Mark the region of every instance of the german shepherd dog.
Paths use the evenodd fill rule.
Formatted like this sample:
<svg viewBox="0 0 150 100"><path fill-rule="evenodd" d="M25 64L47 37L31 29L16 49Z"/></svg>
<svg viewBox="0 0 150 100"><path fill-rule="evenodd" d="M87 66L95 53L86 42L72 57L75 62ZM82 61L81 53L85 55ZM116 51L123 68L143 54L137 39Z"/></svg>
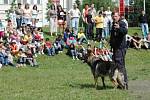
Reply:
<svg viewBox="0 0 150 100"><path fill-rule="evenodd" d="M88 49L87 52L87 58L86 56L87 60L86 61L89 65L91 69L91 71L93 75L95 83L95 88L99 87L98 86L98 77L101 77L104 89L106 87L105 85L104 78L105 76L109 76L110 78L110 79L114 85L114 88L117 88L118 86L122 88L120 89L124 89L125 88L124 81L124 77L123 73L120 72L115 65L116 64L112 61L104 61L98 57L97 57L93 54L92 49Z"/></svg>

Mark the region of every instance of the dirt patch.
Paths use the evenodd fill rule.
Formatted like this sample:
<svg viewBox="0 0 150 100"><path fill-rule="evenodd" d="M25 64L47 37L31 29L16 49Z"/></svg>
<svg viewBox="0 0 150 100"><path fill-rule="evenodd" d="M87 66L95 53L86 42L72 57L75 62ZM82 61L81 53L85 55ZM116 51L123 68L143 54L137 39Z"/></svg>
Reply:
<svg viewBox="0 0 150 100"><path fill-rule="evenodd" d="M134 96L136 100L150 100L150 80L136 80L134 81L129 81L129 91L131 94L131 96Z"/></svg>

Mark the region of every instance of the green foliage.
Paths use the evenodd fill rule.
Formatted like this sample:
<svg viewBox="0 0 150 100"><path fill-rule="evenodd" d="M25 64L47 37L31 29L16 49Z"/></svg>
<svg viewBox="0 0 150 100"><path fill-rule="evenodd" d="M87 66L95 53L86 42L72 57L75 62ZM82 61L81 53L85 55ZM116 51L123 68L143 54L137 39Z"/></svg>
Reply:
<svg viewBox="0 0 150 100"><path fill-rule="evenodd" d="M48 13L51 6L51 2L50 0L47 4L47 8L46 9L47 11L46 16L47 14L46 18L49 22L49 18L50 20Z"/></svg>
<svg viewBox="0 0 150 100"><path fill-rule="evenodd" d="M138 0L134 0L134 4L129 5L132 6L134 8L134 12L130 13L129 14L129 21L131 24L135 24L133 25L131 26L138 26L139 22L138 17L140 16L141 12L144 8L144 4L143 6L144 3L143 2L144 0ZM145 4L146 8L146 14L149 15L150 15L150 11L149 13L150 9L150 0L146 0L144 1L146 1L146 6ZM148 21L150 25L150 16L148 16Z"/></svg>
<svg viewBox="0 0 150 100"><path fill-rule="evenodd" d="M100 10L101 6L102 8L103 6L105 11L109 5L110 6L112 10L115 6L113 2L112 1L112 0L83 0L83 7L85 3L86 4L87 2L87 4L91 4L94 3L95 5L95 7L97 11Z"/></svg>
<svg viewBox="0 0 150 100"><path fill-rule="evenodd" d="M13 0L11 4L11 5L10 9L6 10L5 12L7 13L6 16L7 19L10 19L10 13L12 13L16 8L16 0Z"/></svg>
<svg viewBox="0 0 150 100"><path fill-rule="evenodd" d="M75 2L78 6L78 8L81 4L80 0L76 0Z"/></svg>

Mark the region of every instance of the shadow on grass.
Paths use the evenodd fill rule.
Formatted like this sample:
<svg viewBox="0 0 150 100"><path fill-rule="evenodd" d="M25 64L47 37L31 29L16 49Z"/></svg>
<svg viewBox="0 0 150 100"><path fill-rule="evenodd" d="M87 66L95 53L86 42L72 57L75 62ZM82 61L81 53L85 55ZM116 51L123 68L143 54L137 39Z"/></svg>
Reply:
<svg viewBox="0 0 150 100"><path fill-rule="evenodd" d="M70 87L74 88L87 89L85 88L89 89L87 88L93 88L94 90L94 88L97 90L107 90L115 88L111 86L109 86L104 87L99 85L97 86L99 87L95 88L95 85L93 84L76 84L72 85L74 84L69 84Z"/></svg>

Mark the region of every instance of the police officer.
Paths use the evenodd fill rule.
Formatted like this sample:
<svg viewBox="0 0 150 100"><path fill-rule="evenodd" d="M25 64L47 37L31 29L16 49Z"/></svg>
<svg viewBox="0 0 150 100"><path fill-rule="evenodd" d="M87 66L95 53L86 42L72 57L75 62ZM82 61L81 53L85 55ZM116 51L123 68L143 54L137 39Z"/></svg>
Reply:
<svg viewBox="0 0 150 100"><path fill-rule="evenodd" d="M122 72L124 76L124 88L127 89L128 89L128 82L126 70L125 66L125 62L126 46L126 38L127 30L126 23L120 20L120 17L118 12L114 12L116 13L112 13L113 20L111 32L110 41L110 45L113 51L113 59L117 66L118 70Z"/></svg>

